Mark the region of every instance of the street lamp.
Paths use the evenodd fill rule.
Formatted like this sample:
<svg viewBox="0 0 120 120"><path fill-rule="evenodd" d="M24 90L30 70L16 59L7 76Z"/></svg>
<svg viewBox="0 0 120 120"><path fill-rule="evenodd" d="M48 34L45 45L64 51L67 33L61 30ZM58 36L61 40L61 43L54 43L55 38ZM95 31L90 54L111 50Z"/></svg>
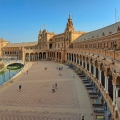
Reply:
<svg viewBox="0 0 120 120"><path fill-rule="evenodd" d="M5 81L5 72L4 74L4 83Z"/></svg>
<svg viewBox="0 0 120 120"><path fill-rule="evenodd" d="M10 78L10 68L9 70L9 80Z"/></svg>

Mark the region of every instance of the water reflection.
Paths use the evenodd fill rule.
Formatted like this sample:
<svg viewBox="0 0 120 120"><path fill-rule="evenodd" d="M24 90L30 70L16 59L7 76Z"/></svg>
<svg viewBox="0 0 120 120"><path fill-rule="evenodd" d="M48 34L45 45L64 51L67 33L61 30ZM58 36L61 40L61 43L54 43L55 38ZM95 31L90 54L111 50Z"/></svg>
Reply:
<svg viewBox="0 0 120 120"><path fill-rule="evenodd" d="M9 70L6 68L7 69L3 69L5 70L1 72L3 73L0 74L0 85L1 85L5 82L9 80L9 76L11 78L17 74L20 70L21 69L15 70Z"/></svg>

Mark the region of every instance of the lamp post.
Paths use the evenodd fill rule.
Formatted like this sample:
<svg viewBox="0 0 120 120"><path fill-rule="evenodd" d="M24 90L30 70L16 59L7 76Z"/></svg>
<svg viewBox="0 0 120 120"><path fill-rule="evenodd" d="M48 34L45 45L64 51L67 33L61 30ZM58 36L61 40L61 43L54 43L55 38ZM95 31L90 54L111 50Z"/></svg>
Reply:
<svg viewBox="0 0 120 120"><path fill-rule="evenodd" d="M5 74L4 72L4 77L3 81L5 82Z"/></svg>
<svg viewBox="0 0 120 120"><path fill-rule="evenodd" d="M10 78L10 68L9 70L9 80Z"/></svg>

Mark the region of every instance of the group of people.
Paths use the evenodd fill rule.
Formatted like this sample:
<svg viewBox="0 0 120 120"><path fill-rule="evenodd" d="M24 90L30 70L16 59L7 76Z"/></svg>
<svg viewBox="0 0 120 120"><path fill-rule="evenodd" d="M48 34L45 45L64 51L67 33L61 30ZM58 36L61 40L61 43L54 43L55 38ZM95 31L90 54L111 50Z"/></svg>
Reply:
<svg viewBox="0 0 120 120"><path fill-rule="evenodd" d="M58 70L62 70L64 68L62 67L57 67Z"/></svg>
<svg viewBox="0 0 120 120"><path fill-rule="evenodd" d="M52 85L52 91L54 94L55 90L56 88L57 90L57 83L54 84L56 85Z"/></svg>
<svg viewBox="0 0 120 120"><path fill-rule="evenodd" d="M57 67L58 70L62 70L64 68L62 67ZM61 72L60 74L59 72L59 76L62 76Z"/></svg>

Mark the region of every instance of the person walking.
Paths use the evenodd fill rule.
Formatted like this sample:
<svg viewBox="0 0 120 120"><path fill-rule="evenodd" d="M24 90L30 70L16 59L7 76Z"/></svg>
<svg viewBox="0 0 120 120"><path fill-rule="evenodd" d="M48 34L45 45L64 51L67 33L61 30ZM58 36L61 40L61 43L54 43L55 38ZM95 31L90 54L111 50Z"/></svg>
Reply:
<svg viewBox="0 0 120 120"><path fill-rule="evenodd" d="M82 116L82 120L84 120L84 116Z"/></svg>
<svg viewBox="0 0 120 120"><path fill-rule="evenodd" d="M22 87L20 84L19 87L20 92Z"/></svg>
<svg viewBox="0 0 120 120"><path fill-rule="evenodd" d="M59 76L62 76L61 72L60 74L59 72Z"/></svg>
<svg viewBox="0 0 120 120"><path fill-rule="evenodd" d="M57 83L55 83L55 87L57 90Z"/></svg>
<svg viewBox="0 0 120 120"><path fill-rule="evenodd" d="M55 88L53 84L52 86L52 90L53 94L55 92Z"/></svg>
<svg viewBox="0 0 120 120"><path fill-rule="evenodd" d="M74 74L73 73L73 78L75 78Z"/></svg>

